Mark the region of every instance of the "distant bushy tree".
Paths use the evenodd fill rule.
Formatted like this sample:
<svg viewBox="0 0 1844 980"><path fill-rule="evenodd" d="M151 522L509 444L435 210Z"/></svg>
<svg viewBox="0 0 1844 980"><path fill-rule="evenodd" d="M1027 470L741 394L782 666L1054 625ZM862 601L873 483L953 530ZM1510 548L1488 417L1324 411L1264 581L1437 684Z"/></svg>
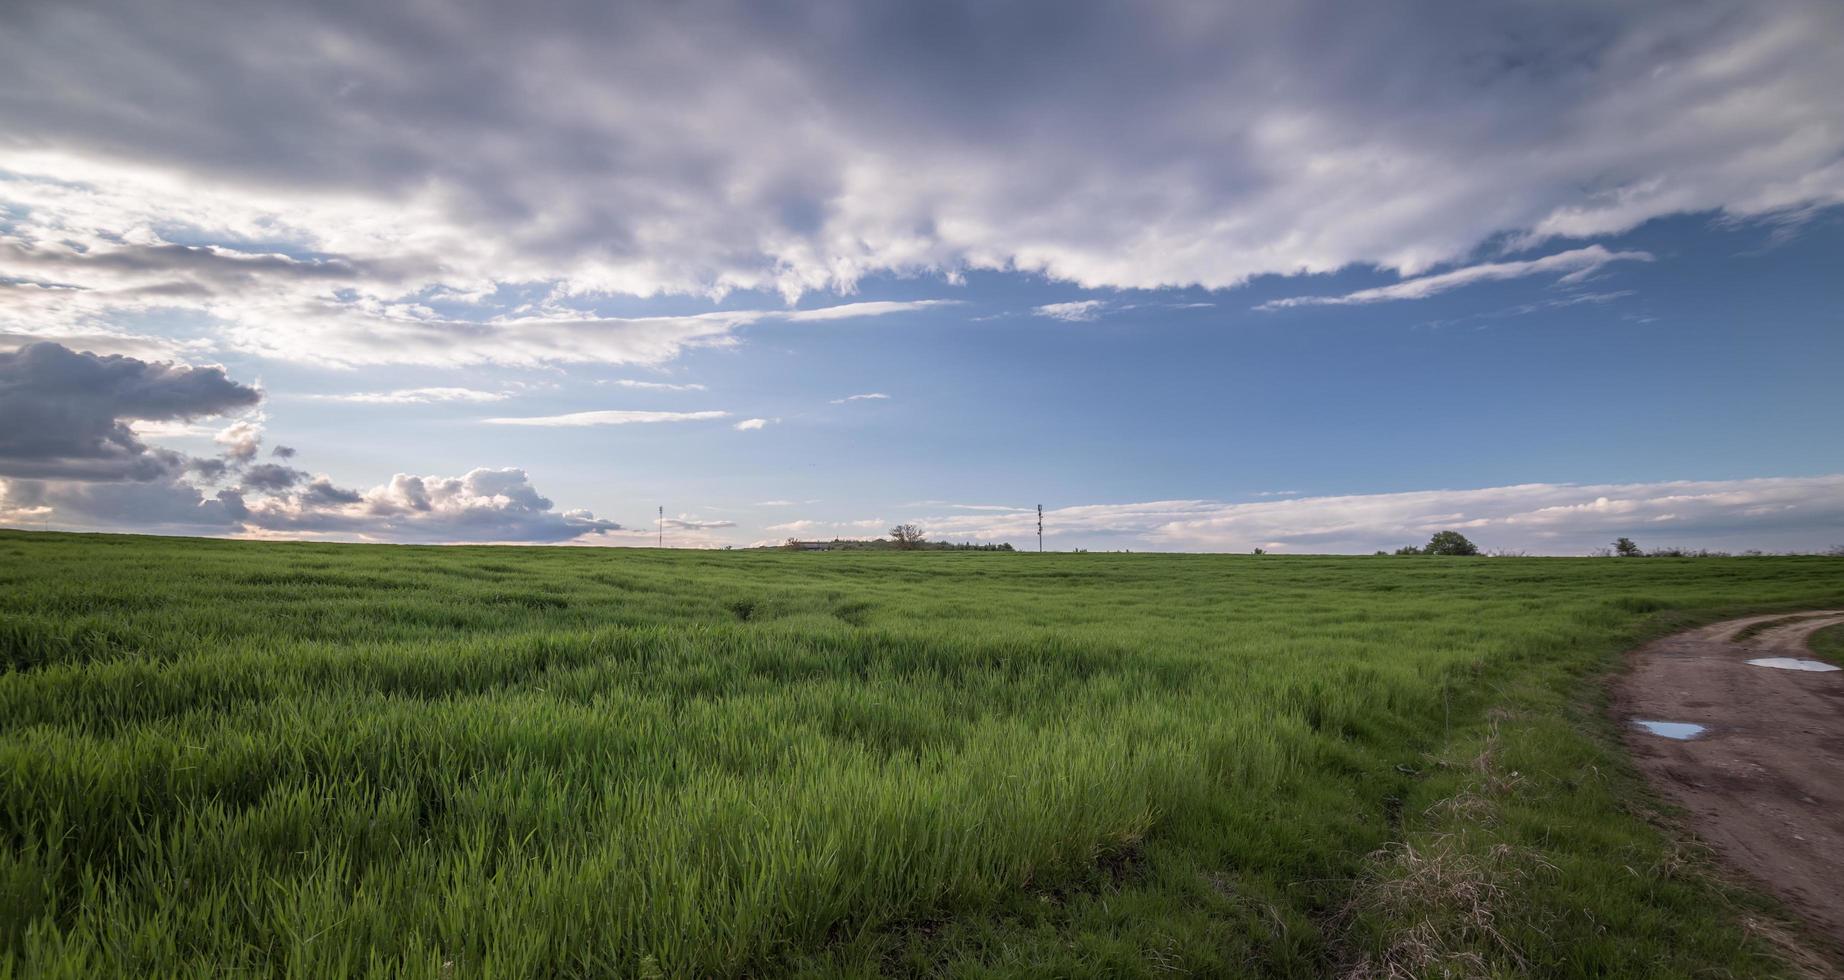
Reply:
<svg viewBox="0 0 1844 980"><path fill-rule="evenodd" d="M1707 549L1692 549L1674 546L1672 547L1656 548L1646 553L1646 557L1661 558L1706 558L1729 557L1729 553L1720 551L1714 551Z"/></svg>
<svg viewBox="0 0 1844 980"><path fill-rule="evenodd" d="M1398 548L1393 554L1398 556L1417 555L1423 554L1422 549L1412 545Z"/></svg>
<svg viewBox="0 0 1844 980"><path fill-rule="evenodd" d="M1423 549L1423 553L1433 555L1470 556L1479 554L1477 546L1459 532L1448 530L1435 532L1427 546Z"/></svg>
<svg viewBox="0 0 1844 980"><path fill-rule="evenodd" d="M915 524L898 524L890 530L890 537L895 546L902 549L915 549L924 542L923 533Z"/></svg>
<svg viewBox="0 0 1844 980"><path fill-rule="evenodd" d="M1643 553L1640 547L1629 537L1622 536L1618 538L1614 544L1614 554L1618 557L1640 557Z"/></svg>

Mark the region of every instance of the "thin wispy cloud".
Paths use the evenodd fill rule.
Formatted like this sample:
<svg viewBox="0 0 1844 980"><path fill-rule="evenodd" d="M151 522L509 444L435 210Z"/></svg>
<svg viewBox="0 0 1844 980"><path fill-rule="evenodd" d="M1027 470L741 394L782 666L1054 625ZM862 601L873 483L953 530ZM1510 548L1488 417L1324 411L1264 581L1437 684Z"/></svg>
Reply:
<svg viewBox="0 0 1844 980"><path fill-rule="evenodd" d="M596 410L546 416L486 418L483 422L496 425L551 427L572 427L691 422L718 420L730 416L727 411L705 411L685 412L638 410Z"/></svg>
<svg viewBox="0 0 1844 980"><path fill-rule="evenodd" d="M1458 324L1505 320L1551 311L1586 305L1604 305L1638 295L1636 290L1613 290L1602 292L1582 292L1556 297L1551 297L1484 312L1468 314L1460 317L1429 321L1421 326L1441 328Z"/></svg>
<svg viewBox="0 0 1844 980"><path fill-rule="evenodd" d="M1370 288L1334 296L1301 296L1271 300L1254 307L1259 310L1274 310L1292 307L1326 305L1352 305L1420 299L1477 283L1559 273L1559 282L1566 284L1579 282L1611 263L1628 261L1651 262L1655 257L1644 251L1611 251L1600 245L1592 245L1535 259L1481 264L1459 268L1448 272L1414 278L1386 286Z"/></svg>
<svg viewBox="0 0 1844 980"><path fill-rule="evenodd" d="M466 402L477 403L502 401L511 397L510 393L486 391L461 387L426 387L382 392L366 392L307 395L309 399L366 404L424 404L444 402Z"/></svg>
<svg viewBox="0 0 1844 980"><path fill-rule="evenodd" d="M667 518L660 522L666 529L707 531L732 528L736 526L736 522L728 520L701 520L691 515L682 515L675 518Z"/></svg>
<svg viewBox="0 0 1844 980"><path fill-rule="evenodd" d="M892 523L882 518L834 521L803 519L763 526L763 531L796 534L818 532L831 532L860 535L867 531L877 531L889 529Z"/></svg>
<svg viewBox="0 0 1844 980"><path fill-rule="evenodd" d="M787 312L777 317L792 322L819 322L846 319L856 317L875 317L955 306L961 302L956 300L923 300L902 302L884 301L863 302Z"/></svg>
<svg viewBox="0 0 1844 980"><path fill-rule="evenodd" d="M733 428L739 431L756 431L766 428L773 420L758 417L741 420L734 424Z"/></svg>
<svg viewBox="0 0 1844 980"><path fill-rule="evenodd" d="M707 390L705 385L698 383L674 383L652 382L629 379L614 379L606 381L597 381L598 384L611 384L630 389L654 391L689 392L702 392Z"/></svg>
<svg viewBox="0 0 1844 980"><path fill-rule="evenodd" d="M858 401L875 400L887 400L892 397L886 393L877 392L856 394L833 400L829 403L835 405Z"/></svg>

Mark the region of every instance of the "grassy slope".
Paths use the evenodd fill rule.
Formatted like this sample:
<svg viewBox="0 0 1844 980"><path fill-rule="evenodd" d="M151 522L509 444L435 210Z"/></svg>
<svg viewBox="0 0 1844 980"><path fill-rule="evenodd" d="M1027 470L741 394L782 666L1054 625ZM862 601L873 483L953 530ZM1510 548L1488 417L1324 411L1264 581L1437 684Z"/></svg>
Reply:
<svg viewBox="0 0 1844 980"><path fill-rule="evenodd" d="M1834 663L1844 663L1844 623L1817 631L1808 638L1808 646L1814 655Z"/></svg>
<svg viewBox="0 0 1844 980"><path fill-rule="evenodd" d="M1780 968L1745 921L1762 918L1757 900L1727 891L1657 829L1587 690L1620 650L1659 630L1728 613L1834 605L1844 598L1844 561L1818 558L1641 561L1092 555L678 553L551 549L423 549L0 533L0 799L0 970L74 975L271 972L303 975L1147 974L1169 969L1262 975L1533 970L1552 975L1771 974Z"/></svg>

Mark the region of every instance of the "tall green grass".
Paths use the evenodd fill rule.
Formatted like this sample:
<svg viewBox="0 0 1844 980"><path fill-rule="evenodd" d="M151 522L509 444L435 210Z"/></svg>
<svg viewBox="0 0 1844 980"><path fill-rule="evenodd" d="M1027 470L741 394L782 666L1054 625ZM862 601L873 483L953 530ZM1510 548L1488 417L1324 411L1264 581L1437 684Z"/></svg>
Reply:
<svg viewBox="0 0 1844 980"><path fill-rule="evenodd" d="M1656 828L1586 691L1616 652L1657 629L1723 613L1836 604L1844 598L1844 561L1814 557L1650 561L631 551L351 546L0 532L0 976L354 976L1133 975L1166 972L1302 976L1402 962L1405 930L1441 896L1407 901L1399 847L1419 841L1529 855L1504 880L1496 935L1453 934L1445 963L1582 975L1775 972L1779 962L1733 909L1772 912L1715 882Z"/></svg>

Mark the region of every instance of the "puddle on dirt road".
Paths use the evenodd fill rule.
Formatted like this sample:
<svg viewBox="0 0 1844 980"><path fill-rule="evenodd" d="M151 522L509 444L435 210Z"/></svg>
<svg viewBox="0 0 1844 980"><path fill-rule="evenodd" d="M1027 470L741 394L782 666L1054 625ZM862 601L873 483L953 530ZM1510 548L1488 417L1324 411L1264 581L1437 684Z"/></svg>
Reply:
<svg viewBox="0 0 1844 980"><path fill-rule="evenodd" d="M1634 724L1656 735L1676 740L1688 740L1696 737L1705 731L1705 726L1690 723L1632 719Z"/></svg>
<svg viewBox="0 0 1844 980"><path fill-rule="evenodd" d="M1746 661L1751 665L1788 670L1820 672L1838 671L1839 667L1820 661L1805 659L1778 657L1774 658L1762 658Z"/></svg>

